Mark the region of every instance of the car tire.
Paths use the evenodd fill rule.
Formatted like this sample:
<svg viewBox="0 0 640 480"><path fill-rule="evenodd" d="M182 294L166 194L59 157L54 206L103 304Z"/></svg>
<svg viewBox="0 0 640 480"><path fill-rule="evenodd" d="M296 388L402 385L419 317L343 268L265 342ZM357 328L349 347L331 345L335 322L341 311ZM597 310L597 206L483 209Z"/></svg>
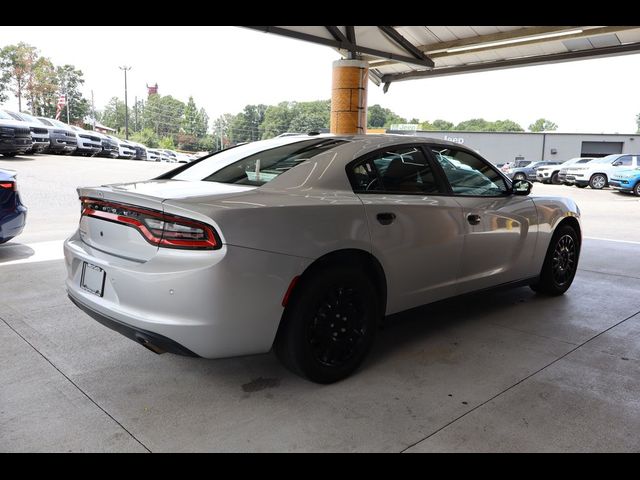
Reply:
<svg viewBox="0 0 640 480"><path fill-rule="evenodd" d="M633 189L633 194L640 197L640 180L635 186Z"/></svg>
<svg viewBox="0 0 640 480"><path fill-rule="evenodd" d="M569 225L562 225L556 229L553 235L547 251L539 279L529 286L536 292L554 296L561 295L566 292L571 285L576 274L580 252L580 244L578 235L575 229Z"/></svg>
<svg viewBox="0 0 640 480"><path fill-rule="evenodd" d="M346 265L323 267L301 279L295 287L285 311L274 345L275 352L280 361L290 370L314 382L324 384L332 383L346 378L358 368L368 353L374 341L380 316L377 291L370 278L360 269Z"/></svg>
<svg viewBox="0 0 640 480"><path fill-rule="evenodd" d="M8 153L4 153L2 154L6 157L12 158L10 157L15 157L17 154L17 152L9 152Z"/></svg>
<svg viewBox="0 0 640 480"><path fill-rule="evenodd" d="M607 186L607 179L606 175L602 174L594 174L591 178L589 182L589 186L594 189L601 189Z"/></svg>
<svg viewBox="0 0 640 480"><path fill-rule="evenodd" d="M519 173L514 175L513 179L514 183L515 181L519 181L526 180L526 175Z"/></svg>
<svg viewBox="0 0 640 480"><path fill-rule="evenodd" d="M556 185L558 185L562 183L559 179L559 175L558 172L554 172L556 173L553 173L550 179L550 183Z"/></svg>
<svg viewBox="0 0 640 480"><path fill-rule="evenodd" d="M577 184L575 185L579 188L585 188L589 185L585 184Z"/></svg>

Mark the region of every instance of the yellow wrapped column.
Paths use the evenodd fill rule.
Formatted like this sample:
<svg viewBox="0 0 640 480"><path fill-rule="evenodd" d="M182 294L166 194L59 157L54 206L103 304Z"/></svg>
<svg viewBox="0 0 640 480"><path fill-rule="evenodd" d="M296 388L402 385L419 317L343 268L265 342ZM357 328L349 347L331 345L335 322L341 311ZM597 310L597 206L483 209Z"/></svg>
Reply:
<svg viewBox="0 0 640 480"><path fill-rule="evenodd" d="M367 100L368 66L367 62L356 60L337 60L333 64L331 110L330 132L337 134L365 134L367 123Z"/></svg>

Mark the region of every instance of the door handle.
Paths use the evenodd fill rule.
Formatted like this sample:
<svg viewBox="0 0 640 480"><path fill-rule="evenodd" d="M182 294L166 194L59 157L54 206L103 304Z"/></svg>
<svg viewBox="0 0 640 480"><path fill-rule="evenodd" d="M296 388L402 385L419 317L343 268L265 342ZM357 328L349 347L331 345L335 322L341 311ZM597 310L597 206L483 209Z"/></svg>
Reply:
<svg viewBox="0 0 640 480"><path fill-rule="evenodd" d="M477 225L480 223L481 219L480 215L474 214L469 214L467 217L468 223L472 225Z"/></svg>
<svg viewBox="0 0 640 480"><path fill-rule="evenodd" d="M392 223L395 220L396 216L394 213L388 212L384 212L386 213L378 213L376 217L380 224L384 225L388 225Z"/></svg>

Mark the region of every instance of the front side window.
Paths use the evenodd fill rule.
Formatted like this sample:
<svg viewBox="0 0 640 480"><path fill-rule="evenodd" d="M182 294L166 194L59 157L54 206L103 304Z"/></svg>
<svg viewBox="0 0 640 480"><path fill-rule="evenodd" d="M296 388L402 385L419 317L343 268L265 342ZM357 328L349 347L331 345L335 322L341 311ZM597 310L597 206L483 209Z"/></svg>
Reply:
<svg viewBox="0 0 640 480"><path fill-rule="evenodd" d="M627 156L620 157L614 164L616 166L631 166L632 164L632 157L627 155Z"/></svg>
<svg viewBox="0 0 640 480"><path fill-rule="evenodd" d="M380 153L353 168L351 175L354 190L362 192L383 192L403 194L407 193L430 194L442 193L437 182L432 168L422 150L417 146L391 149Z"/></svg>
<svg viewBox="0 0 640 480"><path fill-rule="evenodd" d="M450 184L454 194L470 196L498 196L506 194L508 190L506 183L500 174L489 165L478 158L464 151L448 148L432 147L432 151L436 159L442 168Z"/></svg>

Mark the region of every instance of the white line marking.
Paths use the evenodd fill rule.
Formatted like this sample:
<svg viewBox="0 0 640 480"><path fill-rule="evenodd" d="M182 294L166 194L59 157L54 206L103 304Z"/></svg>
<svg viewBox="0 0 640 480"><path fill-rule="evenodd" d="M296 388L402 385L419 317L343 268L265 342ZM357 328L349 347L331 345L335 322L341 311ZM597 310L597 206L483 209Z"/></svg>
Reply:
<svg viewBox="0 0 640 480"><path fill-rule="evenodd" d="M594 237L584 237L584 239L595 240L607 241L612 242L622 243L635 244L640 245L640 242L636 241L617 240L613 239Z"/></svg>
<svg viewBox="0 0 640 480"><path fill-rule="evenodd" d="M5 266L27 263L31 263L62 259L64 258L63 247L64 240L56 240L27 244L23 244L11 242L0 247L0 267Z"/></svg>

